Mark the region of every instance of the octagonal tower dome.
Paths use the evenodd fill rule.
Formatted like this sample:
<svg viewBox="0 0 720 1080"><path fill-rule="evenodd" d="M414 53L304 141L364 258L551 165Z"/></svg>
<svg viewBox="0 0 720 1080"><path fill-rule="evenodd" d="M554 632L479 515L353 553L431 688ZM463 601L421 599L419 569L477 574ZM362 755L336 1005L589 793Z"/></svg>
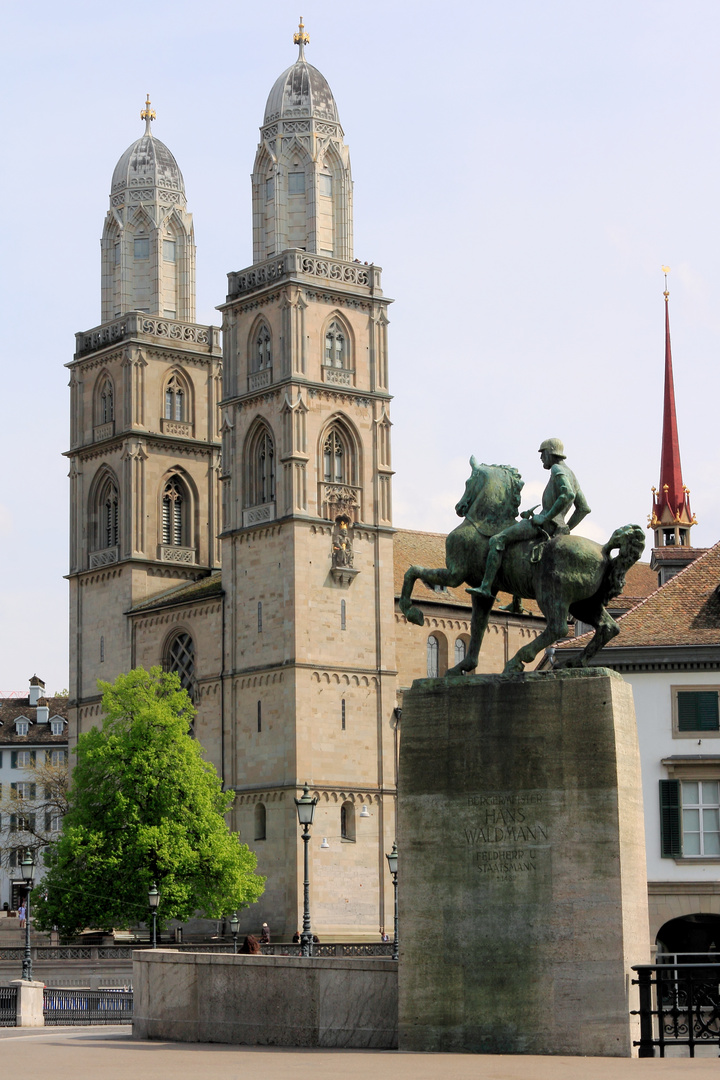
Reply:
<svg viewBox="0 0 720 1080"><path fill-rule="evenodd" d="M325 77L305 60L304 49L310 40L301 21L293 42L300 48L297 60L278 77L268 96L253 173L253 260L258 263L289 249L298 249L341 260L353 260L352 187L349 152L344 142L335 99Z"/></svg>
<svg viewBox="0 0 720 1080"><path fill-rule="evenodd" d="M111 321L134 309L166 319L193 322L195 318L195 250L192 217L187 211L183 177L176 160L170 150L152 134L150 126L156 115L148 98L140 118L145 121L145 132L121 156L113 172L109 208L102 236L102 321Z"/></svg>

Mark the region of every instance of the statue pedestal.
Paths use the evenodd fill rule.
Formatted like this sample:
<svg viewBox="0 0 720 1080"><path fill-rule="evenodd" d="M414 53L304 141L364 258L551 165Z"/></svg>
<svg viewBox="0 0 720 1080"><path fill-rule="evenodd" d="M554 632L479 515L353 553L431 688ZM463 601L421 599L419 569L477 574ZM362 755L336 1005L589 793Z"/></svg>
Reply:
<svg viewBox="0 0 720 1080"><path fill-rule="evenodd" d="M636 1007L630 965L648 961L649 937L643 810L638 747L631 687L607 668L512 676L484 676L416 681L403 700L398 821L400 928L399 1007L399 1049L404 1050L534 1054L631 1056L640 1031L629 1010Z"/></svg>

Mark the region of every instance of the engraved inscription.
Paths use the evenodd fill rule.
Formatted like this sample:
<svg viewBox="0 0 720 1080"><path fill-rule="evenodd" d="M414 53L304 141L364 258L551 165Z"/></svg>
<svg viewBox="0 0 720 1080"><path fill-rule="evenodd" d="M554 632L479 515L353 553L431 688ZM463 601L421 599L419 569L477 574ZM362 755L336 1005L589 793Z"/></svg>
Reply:
<svg viewBox="0 0 720 1080"><path fill-rule="evenodd" d="M484 876L509 877L515 874L536 874L538 869L538 849L546 847L549 841L548 829L542 820L543 794L532 792L516 792L466 796L470 819L463 829L463 838L467 846L473 849L471 858L474 868Z"/></svg>

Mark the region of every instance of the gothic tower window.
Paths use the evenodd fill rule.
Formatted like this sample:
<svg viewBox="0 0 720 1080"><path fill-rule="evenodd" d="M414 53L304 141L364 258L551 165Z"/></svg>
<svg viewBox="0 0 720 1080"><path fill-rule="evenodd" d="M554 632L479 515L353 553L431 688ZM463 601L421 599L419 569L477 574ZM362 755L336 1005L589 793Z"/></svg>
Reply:
<svg viewBox="0 0 720 1080"><path fill-rule="evenodd" d="M250 438L246 455L248 488L247 493L247 506L255 506L275 502L275 451L274 440L270 431L266 425L261 423L257 427Z"/></svg>
<svg viewBox="0 0 720 1080"><path fill-rule="evenodd" d="M195 672L194 653L194 643L192 637L186 632L180 630L170 641L167 648L164 667L166 671L178 674L183 689L187 690L192 698L194 691Z"/></svg>
<svg viewBox="0 0 720 1080"><path fill-rule="evenodd" d="M346 481L347 465L347 459L346 448L336 428L331 430L325 441L323 454L324 470L324 481L332 483L342 483Z"/></svg>
<svg viewBox="0 0 720 1080"><path fill-rule="evenodd" d="M113 476L106 473L100 479L99 483L95 490L92 510L95 523L95 533L93 541L93 550L101 550L117 546L119 542L119 501L118 488Z"/></svg>
<svg viewBox="0 0 720 1080"><path fill-rule="evenodd" d="M271 340L270 332L266 324L262 322L254 336L253 346L252 367L252 371L260 371L272 367Z"/></svg>
<svg viewBox="0 0 720 1080"><path fill-rule="evenodd" d="M333 320L326 331L325 342L325 355L324 360L325 366L341 368L349 367L348 344L347 336L338 322Z"/></svg>
<svg viewBox="0 0 720 1080"><path fill-rule="evenodd" d="M164 400L164 416L166 420L183 421L187 419L187 395L183 386L177 374L173 374L166 385Z"/></svg>
<svg viewBox="0 0 720 1080"><path fill-rule="evenodd" d="M110 378L106 377L102 385L98 402L98 424L104 424L114 420L114 393L113 384Z"/></svg>
<svg viewBox="0 0 720 1080"><path fill-rule="evenodd" d="M187 532L187 499L183 484L174 476L165 486L162 499L162 541L164 545L186 546Z"/></svg>

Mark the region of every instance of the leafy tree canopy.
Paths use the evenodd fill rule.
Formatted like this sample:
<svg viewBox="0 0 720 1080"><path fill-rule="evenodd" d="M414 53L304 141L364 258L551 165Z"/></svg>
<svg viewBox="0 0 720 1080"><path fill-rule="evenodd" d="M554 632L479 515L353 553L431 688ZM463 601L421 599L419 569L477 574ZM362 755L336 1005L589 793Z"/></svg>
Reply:
<svg viewBox="0 0 720 1080"><path fill-rule="evenodd" d="M146 671L140 668L118 677L114 684L102 683L104 724L80 735L61 838L47 850L48 871L35 896L34 915L40 930L56 925L68 937L88 926L107 930L148 919L148 889L154 881L160 893L158 916L161 925L171 919L184 920L200 912L213 919L256 901L263 892L265 879L255 873L256 857L228 827L223 817L233 801L233 793L223 792L215 768L202 758L202 747L187 733L195 711L176 674L165 674L159 667Z"/></svg>

